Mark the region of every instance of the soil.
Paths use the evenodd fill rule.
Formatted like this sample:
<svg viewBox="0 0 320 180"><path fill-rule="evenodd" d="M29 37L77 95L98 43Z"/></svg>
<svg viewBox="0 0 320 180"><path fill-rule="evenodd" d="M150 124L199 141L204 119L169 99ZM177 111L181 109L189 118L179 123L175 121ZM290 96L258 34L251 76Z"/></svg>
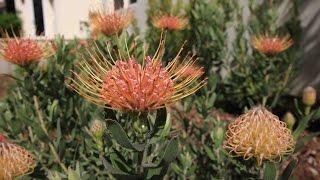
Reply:
<svg viewBox="0 0 320 180"><path fill-rule="evenodd" d="M296 158L298 159L298 164L296 168L293 173L293 176L300 180L319 180L320 178L320 137L318 136L319 137L315 137L304 146L302 150L297 156Z"/></svg>

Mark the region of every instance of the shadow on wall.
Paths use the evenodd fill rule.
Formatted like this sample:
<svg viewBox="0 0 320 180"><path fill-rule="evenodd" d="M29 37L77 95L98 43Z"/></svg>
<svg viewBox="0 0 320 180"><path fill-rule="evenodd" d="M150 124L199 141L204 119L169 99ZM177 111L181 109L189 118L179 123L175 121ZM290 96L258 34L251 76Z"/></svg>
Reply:
<svg viewBox="0 0 320 180"><path fill-rule="evenodd" d="M298 75L294 80L291 85L291 95L300 95L304 87L310 85L314 87L318 90L320 90L320 30L320 0L305 0L301 9L301 16L300 14L302 29L302 46L304 50L304 54L302 58L302 64L300 71Z"/></svg>

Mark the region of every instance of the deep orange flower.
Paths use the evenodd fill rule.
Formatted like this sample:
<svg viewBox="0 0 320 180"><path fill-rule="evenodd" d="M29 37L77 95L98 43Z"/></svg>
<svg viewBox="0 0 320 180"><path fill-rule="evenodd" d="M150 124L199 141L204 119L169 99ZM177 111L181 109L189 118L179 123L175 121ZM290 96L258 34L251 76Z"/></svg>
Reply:
<svg viewBox="0 0 320 180"><path fill-rule="evenodd" d="M174 31L175 30L181 30L185 28L187 26L188 22L187 18L178 16L168 15L164 15L160 16L154 16L152 19L152 23L154 27L162 29L166 29Z"/></svg>
<svg viewBox="0 0 320 180"><path fill-rule="evenodd" d="M251 41L252 46L259 51L267 55L274 55L279 53L287 49L291 46L293 45L293 40L289 37L291 36L287 35L283 37L275 36L276 37L271 37L267 35L263 35L259 36L254 36Z"/></svg>
<svg viewBox="0 0 320 180"><path fill-rule="evenodd" d="M28 38L14 37L16 38L6 38L1 40L0 43L0 54L4 60L19 65L27 65L38 61L43 58L49 57L50 56L54 53L54 49L51 43L47 41L43 40L42 41L38 41Z"/></svg>
<svg viewBox="0 0 320 180"><path fill-rule="evenodd" d="M281 156L286 155L293 153L294 149L294 142L293 137L290 130L287 128L285 123L279 120L279 118L268 111L264 108L260 107L255 107L239 117L233 122L229 125L226 134L226 140L224 143L224 148L228 151L231 156L243 156L245 160L247 160L254 157L257 161L258 165L261 165L264 160L275 161L281 161Z"/></svg>
<svg viewBox="0 0 320 180"><path fill-rule="evenodd" d="M128 9L119 10L106 13L106 12L97 11L93 11L89 12L89 18L93 33L95 36L97 33L101 33L105 35L110 36L119 34L126 28L131 24L134 18L133 16L133 12L129 9Z"/></svg>
<svg viewBox="0 0 320 180"><path fill-rule="evenodd" d="M18 177L20 177L33 171L33 169L35 166L35 162L33 156L25 149L15 144L10 143L5 140L1 140L3 141L0 141L0 179L3 180L9 180Z"/></svg>
<svg viewBox="0 0 320 180"><path fill-rule="evenodd" d="M88 52L92 55L90 59L84 59L83 64L79 65L80 74L74 73L76 78L71 80L75 83L71 86L78 93L92 102L100 106L125 112L132 111L142 112L157 109L162 107L166 104L172 103L193 93L203 86L205 82L205 79L199 83L195 83L201 76L199 73L191 74L187 78L181 79L182 74L190 65L194 64L195 60L194 56L186 56L181 64L178 63L178 57L182 50L180 50L176 58L165 67L162 67L162 56L164 49L164 43L162 40L158 50L153 57L147 56L140 65L136 57L125 58L123 54L128 53L118 52L122 56L116 61L111 59L95 57L92 52Z"/></svg>

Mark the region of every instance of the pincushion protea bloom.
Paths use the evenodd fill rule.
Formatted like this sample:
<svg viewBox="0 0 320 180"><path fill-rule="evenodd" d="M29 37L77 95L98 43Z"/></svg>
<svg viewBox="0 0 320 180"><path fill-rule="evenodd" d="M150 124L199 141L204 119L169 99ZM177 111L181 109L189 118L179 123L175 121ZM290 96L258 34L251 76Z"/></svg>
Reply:
<svg viewBox="0 0 320 180"><path fill-rule="evenodd" d="M90 11L89 14L90 24L92 28L93 32L93 34L99 33L99 32L103 34L108 36L117 35L119 34L132 23L133 19L133 12L129 9L124 9L120 10L108 12L96 11Z"/></svg>
<svg viewBox="0 0 320 180"><path fill-rule="evenodd" d="M294 149L294 142L293 137L290 130L287 128L285 123L279 120L279 118L268 111L262 107L255 107L239 117L232 123L228 127L226 134L226 139L224 143L224 148L228 151L231 156L242 156L246 160L254 157L257 161L258 165L261 165L264 160L275 161L280 161L283 155L287 155L293 153Z"/></svg>
<svg viewBox="0 0 320 180"><path fill-rule="evenodd" d="M14 37L16 38L6 38L1 40L0 43L0 54L4 60L19 65L27 65L31 63L36 62L43 58L49 57L50 56L54 53L54 49L52 45L49 41L44 40L40 41L38 41L28 38Z"/></svg>
<svg viewBox="0 0 320 180"><path fill-rule="evenodd" d="M26 150L22 147L19 146L15 144L10 143L5 140L0 138L0 179L7 180L12 179L16 177L19 177L31 172L35 166L35 162L33 156Z"/></svg>
<svg viewBox="0 0 320 180"><path fill-rule="evenodd" d="M174 102L193 93L203 86L206 80L196 83L197 79L201 77L200 73L192 74L188 77L181 80L181 75L185 69L194 64L195 60L194 56L187 55L181 64L178 63L178 57L182 50L182 48L176 57L166 67L162 67L162 56L164 49L164 41L161 41L158 49L153 57L147 56L144 59L142 64L139 64L137 58L132 56L129 58L124 57L123 52L119 52L120 57L117 60L104 58L99 58L90 51L91 57L88 59L84 59L83 63L79 65L80 74L74 72L76 78L72 79L73 83L71 86L75 91L92 102L103 107L126 112L130 111L143 112L160 108L167 104ZM111 58L110 48L108 48Z"/></svg>
<svg viewBox="0 0 320 180"><path fill-rule="evenodd" d="M156 16L152 17L152 23L154 27L162 29L166 29L174 31L175 30L181 30L185 28L187 26L188 22L187 18L178 16L168 15L164 15L160 16Z"/></svg>
<svg viewBox="0 0 320 180"><path fill-rule="evenodd" d="M287 49L291 46L293 45L293 41L290 37L289 35L282 37L277 36L273 37L266 35L262 35L258 36L254 36L251 41L252 46L259 51L267 55L274 55L279 53Z"/></svg>

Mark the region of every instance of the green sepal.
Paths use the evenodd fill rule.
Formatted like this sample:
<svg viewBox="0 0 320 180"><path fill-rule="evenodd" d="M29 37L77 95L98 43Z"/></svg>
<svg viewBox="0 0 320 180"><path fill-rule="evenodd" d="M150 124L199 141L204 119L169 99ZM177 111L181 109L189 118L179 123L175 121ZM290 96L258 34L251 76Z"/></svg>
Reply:
<svg viewBox="0 0 320 180"><path fill-rule="evenodd" d="M277 171L276 167L274 163L269 162L265 164L263 179L264 180L275 180L277 175Z"/></svg>

